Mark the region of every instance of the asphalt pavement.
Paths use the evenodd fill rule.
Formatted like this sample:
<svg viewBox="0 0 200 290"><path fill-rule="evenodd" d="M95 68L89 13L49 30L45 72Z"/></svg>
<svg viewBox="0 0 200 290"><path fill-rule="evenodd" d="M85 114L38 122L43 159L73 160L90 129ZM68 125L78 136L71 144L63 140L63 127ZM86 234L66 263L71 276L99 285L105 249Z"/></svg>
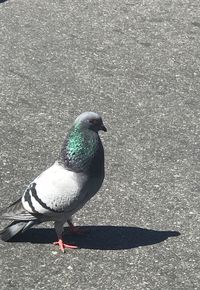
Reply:
<svg viewBox="0 0 200 290"><path fill-rule="evenodd" d="M1 179L0 208L4 207L19 198L30 181L54 162L57 157L65 135L77 115L84 111L96 111L101 113L108 132L101 134L105 148L106 166L106 179L100 191L74 218L74 222L89 231L83 236L71 236L66 227L65 240L79 246L78 250L69 250L64 254L51 244L56 238L52 223L48 223L32 229L8 243L0 242L0 289L38 289L76 289L83 290L108 289L121 290L200 289L200 196L199 175L200 67L200 0L65 0L32 1L22 0L0 1L0 175Z"/></svg>

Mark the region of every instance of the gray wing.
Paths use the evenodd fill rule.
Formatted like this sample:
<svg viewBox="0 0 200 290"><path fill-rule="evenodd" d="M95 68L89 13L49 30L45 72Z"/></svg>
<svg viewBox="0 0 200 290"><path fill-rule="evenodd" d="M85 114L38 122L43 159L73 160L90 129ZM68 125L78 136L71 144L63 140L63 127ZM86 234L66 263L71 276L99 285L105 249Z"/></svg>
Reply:
<svg viewBox="0 0 200 290"><path fill-rule="evenodd" d="M53 219L63 215L70 215L73 207L73 211L80 199L84 198L85 193L82 189L86 179L87 181L87 176L84 175L83 177L71 171L67 170L56 162L51 167L46 170L37 178L31 183L27 189L22 197L22 204L25 209L33 215L38 214L42 215L44 219Z"/></svg>

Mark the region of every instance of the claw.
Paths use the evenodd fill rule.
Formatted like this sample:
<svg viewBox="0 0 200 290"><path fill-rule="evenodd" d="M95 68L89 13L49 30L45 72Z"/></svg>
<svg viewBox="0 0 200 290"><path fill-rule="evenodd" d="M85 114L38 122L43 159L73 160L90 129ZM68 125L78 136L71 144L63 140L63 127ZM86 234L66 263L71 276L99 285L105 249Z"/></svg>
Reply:
<svg viewBox="0 0 200 290"><path fill-rule="evenodd" d="M75 249L78 248L77 246L68 244L65 244L62 239L57 240L59 241L52 243L55 245L59 245L60 250L64 253L65 252L65 248L71 249Z"/></svg>

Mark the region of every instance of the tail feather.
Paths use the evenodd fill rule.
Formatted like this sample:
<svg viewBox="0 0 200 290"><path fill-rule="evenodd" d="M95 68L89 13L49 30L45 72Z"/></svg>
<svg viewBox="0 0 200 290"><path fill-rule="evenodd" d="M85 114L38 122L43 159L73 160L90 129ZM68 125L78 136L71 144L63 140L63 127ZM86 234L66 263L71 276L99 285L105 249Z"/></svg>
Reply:
<svg viewBox="0 0 200 290"><path fill-rule="evenodd" d="M33 221L14 221L6 227L1 231L0 232L0 237L3 241L7 241L9 240L17 234L20 233L24 232L26 230L36 224L39 224L40 222L35 220Z"/></svg>
<svg viewBox="0 0 200 290"><path fill-rule="evenodd" d="M37 220L37 219L40 215L38 214L37 216L36 214L34 215L25 210L22 204L21 199L21 198L19 199L4 209L0 211L0 219L2 219L7 220L5 219L12 220L25 221L27 222L31 220Z"/></svg>

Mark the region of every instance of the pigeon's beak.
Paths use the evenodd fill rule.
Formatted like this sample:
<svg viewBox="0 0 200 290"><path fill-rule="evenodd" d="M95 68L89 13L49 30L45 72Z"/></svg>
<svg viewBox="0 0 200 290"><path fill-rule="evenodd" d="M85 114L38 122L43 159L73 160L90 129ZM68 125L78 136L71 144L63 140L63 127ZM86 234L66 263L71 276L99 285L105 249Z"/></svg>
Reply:
<svg viewBox="0 0 200 290"><path fill-rule="evenodd" d="M103 123L100 128L100 130L105 131L103 132L107 132L107 130L105 126L104 125Z"/></svg>

